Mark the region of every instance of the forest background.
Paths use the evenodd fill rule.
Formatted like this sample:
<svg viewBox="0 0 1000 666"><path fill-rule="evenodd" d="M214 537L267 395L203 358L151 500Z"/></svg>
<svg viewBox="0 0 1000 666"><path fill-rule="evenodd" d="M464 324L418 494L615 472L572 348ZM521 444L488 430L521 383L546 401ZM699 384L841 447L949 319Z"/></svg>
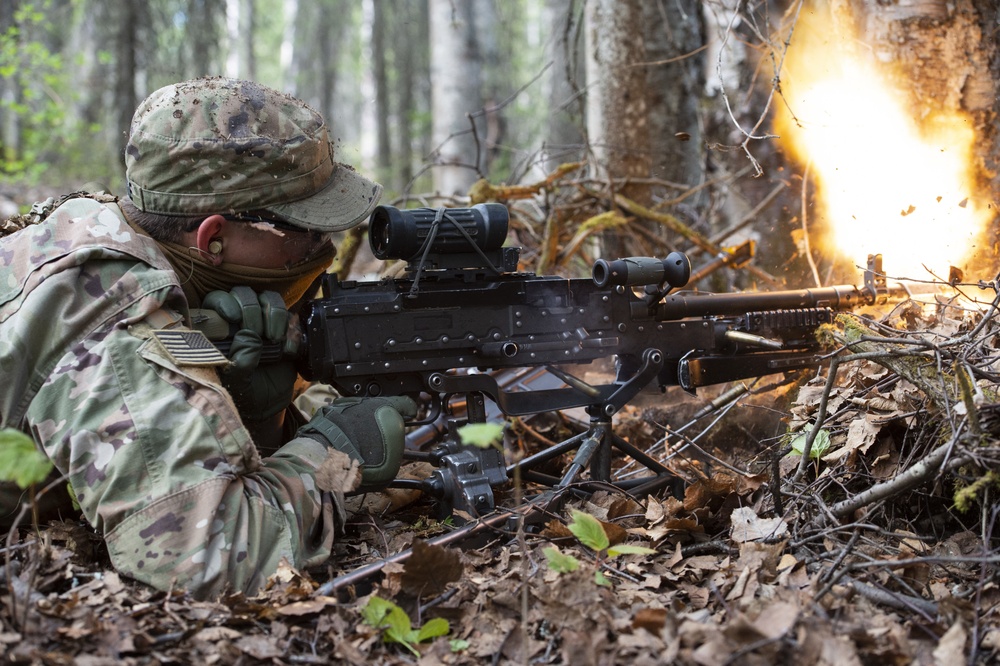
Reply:
<svg viewBox="0 0 1000 666"><path fill-rule="evenodd" d="M996 201L997 7L987 0L912 3L847 0L814 3L723 0L330 0L3 0L0 4L0 177L6 196L23 208L50 190L72 191L93 180L123 194L122 148L133 110L141 99L162 85L203 75L225 75L253 79L304 98L331 120L339 157L386 184L386 203L464 205L483 197L509 201L510 192L469 192L481 177L494 186L537 184L556 173L521 210L520 242L542 270L573 271L574 252L587 257L583 239L604 229L604 251L661 254L676 248L710 252L750 238L758 242L757 271L720 277L722 289L762 280L799 281L811 268L814 281L824 281L860 262L841 256L824 239L829 223L820 209L810 212L820 177L802 179L811 158L795 154L773 128L783 114L800 126L811 121L787 96L789 45L831 41L831 34L849 28L871 65L899 64L891 74L908 94L908 112L918 120L939 109L961 111L976 128L975 154L969 158L977 201ZM864 161L883 161L878 143L855 150ZM564 177L558 165L586 164ZM851 105L865 107L861 90Z"/></svg>

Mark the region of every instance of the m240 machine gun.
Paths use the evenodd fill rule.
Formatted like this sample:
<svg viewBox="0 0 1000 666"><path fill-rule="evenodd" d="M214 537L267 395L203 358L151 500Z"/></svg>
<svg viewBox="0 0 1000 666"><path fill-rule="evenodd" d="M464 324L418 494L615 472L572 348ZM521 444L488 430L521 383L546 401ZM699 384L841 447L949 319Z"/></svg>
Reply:
<svg viewBox="0 0 1000 666"><path fill-rule="evenodd" d="M322 296L308 303L303 313L305 353L299 368L305 378L333 385L343 396L418 395L432 405L428 422L447 409L451 397L465 397L467 422L485 421L487 399L508 416L584 407L590 419L589 431L508 467L499 451L463 446L453 437L432 456L438 468L430 479L414 484L473 516L494 510L492 487L504 483L518 466L523 477L565 487L589 467L591 481L610 482L613 449L631 456L654 472L631 490L646 492L666 486L673 478L662 464L613 434L611 417L647 386L679 386L693 392L697 387L822 365L822 352L813 332L836 312L876 302L888 295L879 255L871 258L863 287L847 285L766 293L704 294L674 292L686 285L692 271L687 256L673 251L664 259L641 257L596 261L591 278L542 276L518 270L519 248L504 247L510 214L502 204L479 204L470 208L402 210L387 206L377 208L370 219L369 241L376 258L406 260L406 276L372 281L341 280L326 275ZM491 371L539 367L554 379L552 388L508 391ZM593 385L573 374L580 365L613 357L617 373L613 381ZM576 458L560 479L533 472L532 467L576 448Z"/></svg>

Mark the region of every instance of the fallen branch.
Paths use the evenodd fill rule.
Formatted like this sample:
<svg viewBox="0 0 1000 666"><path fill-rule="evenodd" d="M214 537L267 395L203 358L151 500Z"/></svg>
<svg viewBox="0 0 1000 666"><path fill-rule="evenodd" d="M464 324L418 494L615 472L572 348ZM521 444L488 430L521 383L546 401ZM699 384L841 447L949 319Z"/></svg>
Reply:
<svg viewBox="0 0 1000 666"><path fill-rule="evenodd" d="M920 461L892 479L874 486L863 492L833 505L830 510L837 518L843 518L864 507L910 489L930 480L942 467L946 471L972 462L971 456L962 455L949 458L960 435L956 434L949 442L938 447Z"/></svg>

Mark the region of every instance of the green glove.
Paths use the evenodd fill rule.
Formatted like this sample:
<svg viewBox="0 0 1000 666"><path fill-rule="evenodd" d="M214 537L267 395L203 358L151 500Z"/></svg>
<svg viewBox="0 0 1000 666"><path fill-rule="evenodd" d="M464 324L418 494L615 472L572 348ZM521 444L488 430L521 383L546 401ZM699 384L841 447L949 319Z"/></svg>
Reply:
<svg viewBox="0 0 1000 666"><path fill-rule="evenodd" d="M401 397L342 398L319 410L308 424L299 429L297 435L309 437L343 452L359 462L362 478L360 491L372 490L385 486L395 478L401 465L405 435L404 420L415 418L418 406L411 398Z"/></svg>
<svg viewBox="0 0 1000 666"><path fill-rule="evenodd" d="M215 312L235 330L229 352L231 365L222 372L222 382L232 396L244 422L255 423L264 422L282 412L291 404L298 375L294 363L289 360L259 364L265 343L284 344L288 332L289 316L282 298L276 292L265 291L258 294L248 287L237 286L229 292L211 291L203 298L202 309Z"/></svg>

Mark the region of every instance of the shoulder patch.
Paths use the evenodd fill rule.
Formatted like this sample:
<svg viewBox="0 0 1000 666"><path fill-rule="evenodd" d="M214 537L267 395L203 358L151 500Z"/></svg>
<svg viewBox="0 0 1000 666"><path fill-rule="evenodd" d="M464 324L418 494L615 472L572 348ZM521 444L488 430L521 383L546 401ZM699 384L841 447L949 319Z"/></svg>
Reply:
<svg viewBox="0 0 1000 666"><path fill-rule="evenodd" d="M151 335L163 352L178 366L224 366L229 364L229 360L220 352L202 332L190 330L154 330Z"/></svg>

